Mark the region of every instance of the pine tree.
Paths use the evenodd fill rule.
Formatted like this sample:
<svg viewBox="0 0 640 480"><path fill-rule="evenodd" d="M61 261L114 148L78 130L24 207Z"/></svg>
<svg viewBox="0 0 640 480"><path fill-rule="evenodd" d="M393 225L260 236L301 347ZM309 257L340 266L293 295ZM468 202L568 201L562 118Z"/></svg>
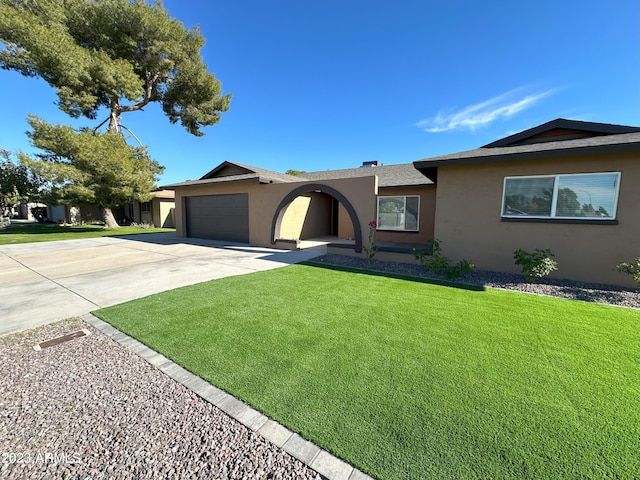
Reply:
<svg viewBox="0 0 640 480"><path fill-rule="evenodd" d="M74 132L60 125L52 125L31 116L29 122L34 130L29 134L32 142L47 152L35 158L22 157L23 161L47 175L65 201L93 198L102 207L106 226L117 226L110 209L121 202L149 199L149 192L162 168L148 157L146 150L117 140L114 135L122 135L121 114L141 110L152 102L158 102L171 123L179 122L191 135L202 136L202 127L216 124L229 107L230 95L222 95L221 84L207 69L200 54L205 41L197 28L189 29L169 15L160 2L149 4L141 0L0 0L0 41L5 45L0 51L0 67L43 79L56 91L59 108L74 118L84 117L97 122L91 130ZM99 143L99 156L79 147L80 141ZM137 162L137 169L125 168L118 177L117 172L125 157ZM134 172L143 176L145 180L124 178ZM57 129L66 142L52 140ZM97 174L109 171L109 175Z"/></svg>

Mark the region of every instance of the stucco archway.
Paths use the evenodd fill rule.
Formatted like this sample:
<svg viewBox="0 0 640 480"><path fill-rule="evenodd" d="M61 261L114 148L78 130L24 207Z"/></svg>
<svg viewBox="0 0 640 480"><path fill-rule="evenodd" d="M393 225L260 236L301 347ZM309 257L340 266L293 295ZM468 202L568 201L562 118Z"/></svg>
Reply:
<svg viewBox="0 0 640 480"><path fill-rule="evenodd" d="M296 198L304 193L313 192L319 192L327 194L339 201L344 207L348 213L354 229L355 251L359 254L362 250L362 234L359 220L356 211L346 197L337 190L326 185L320 184L306 184L294 189L285 196L276 209L272 222L271 233L271 244L275 244L280 232L280 228L285 208Z"/></svg>

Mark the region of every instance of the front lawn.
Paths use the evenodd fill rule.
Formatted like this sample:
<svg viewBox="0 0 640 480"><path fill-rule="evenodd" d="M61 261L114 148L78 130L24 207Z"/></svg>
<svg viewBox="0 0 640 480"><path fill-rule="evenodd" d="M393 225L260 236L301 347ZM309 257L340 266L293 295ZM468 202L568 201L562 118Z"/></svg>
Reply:
<svg viewBox="0 0 640 480"><path fill-rule="evenodd" d="M54 224L17 224L12 225L5 229L0 229L0 245L4 245L26 243L78 239L92 238L108 236L125 235L174 231L173 229L159 228L145 228L129 226L112 229L106 229L100 225L83 225L65 226Z"/></svg>
<svg viewBox="0 0 640 480"><path fill-rule="evenodd" d="M103 319L378 479L577 479L634 478L640 470L640 311L497 290L473 291L404 280L293 264L281 269L227 278L183 288L93 312Z"/></svg>

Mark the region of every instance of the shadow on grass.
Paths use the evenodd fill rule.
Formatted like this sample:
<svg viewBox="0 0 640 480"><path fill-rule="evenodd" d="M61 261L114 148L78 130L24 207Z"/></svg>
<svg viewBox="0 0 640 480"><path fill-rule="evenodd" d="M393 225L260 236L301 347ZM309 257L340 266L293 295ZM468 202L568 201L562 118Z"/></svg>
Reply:
<svg viewBox="0 0 640 480"><path fill-rule="evenodd" d="M316 262L312 261L307 261L301 262L298 264L332 270L370 275L409 281L448 287L471 291L486 291L485 286L477 285L465 284L452 281L421 277L411 276L387 272L374 270L334 265L325 263Z"/></svg>

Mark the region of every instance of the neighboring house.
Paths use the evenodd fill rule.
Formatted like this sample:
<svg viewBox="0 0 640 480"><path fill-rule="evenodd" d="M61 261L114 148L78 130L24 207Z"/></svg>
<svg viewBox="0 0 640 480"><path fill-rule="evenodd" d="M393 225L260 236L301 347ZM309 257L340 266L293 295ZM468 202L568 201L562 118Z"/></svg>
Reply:
<svg viewBox="0 0 640 480"><path fill-rule="evenodd" d="M156 227L169 228L174 228L175 224L174 217L174 192L169 190L158 190L151 192L152 198L149 202L136 202L123 207L111 208L114 215L119 224L127 224L133 222L151 224ZM47 205L47 220L54 223L83 224L99 223L103 221L100 207L93 205L70 206L62 205Z"/></svg>
<svg viewBox="0 0 640 480"><path fill-rule="evenodd" d="M409 164L381 166L372 161L359 168L313 172L293 176L230 162L223 162L198 180L179 183L163 187L175 191L175 224L178 237L197 237L297 249L301 241L320 237L347 241L351 254L359 253L368 243L369 223L377 221L376 241L406 252L435 238L441 242L444 254L454 260L469 259L481 269L518 273L512 254L518 248L529 250L549 248L555 253L560 269L554 276L583 281L630 285L633 281L614 270L617 263L640 256L640 148L640 128L559 119L470 151L422 160Z"/></svg>
<svg viewBox="0 0 640 480"><path fill-rule="evenodd" d="M32 221L36 219L35 218L32 212L32 208L39 207L47 207L43 204L34 202L23 203L25 202L21 202L11 207L9 214L14 218Z"/></svg>
<svg viewBox="0 0 640 480"><path fill-rule="evenodd" d="M166 190L160 189L155 191L151 192L152 198L149 202L137 202L130 204L125 207L126 217L132 222L143 224L151 224L159 228L174 228L175 224L174 209L175 211L174 194L173 190Z"/></svg>
<svg viewBox="0 0 640 480"><path fill-rule="evenodd" d="M415 167L435 183L437 189L434 236L442 242L444 254L455 259L468 258L480 269L508 272L520 272L514 264L513 252L519 248L529 251L548 248L554 253L560 269L552 276L582 281L633 286L631 278L615 271L615 264L640 257L640 128L558 119L497 141L478 149L414 162Z"/></svg>
<svg viewBox="0 0 640 480"><path fill-rule="evenodd" d="M99 207L92 205L73 206L61 205L47 205L47 221L58 223L66 223L74 225L86 223L87 224L102 222L102 217L101 212ZM118 214L117 210L114 214Z"/></svg>

